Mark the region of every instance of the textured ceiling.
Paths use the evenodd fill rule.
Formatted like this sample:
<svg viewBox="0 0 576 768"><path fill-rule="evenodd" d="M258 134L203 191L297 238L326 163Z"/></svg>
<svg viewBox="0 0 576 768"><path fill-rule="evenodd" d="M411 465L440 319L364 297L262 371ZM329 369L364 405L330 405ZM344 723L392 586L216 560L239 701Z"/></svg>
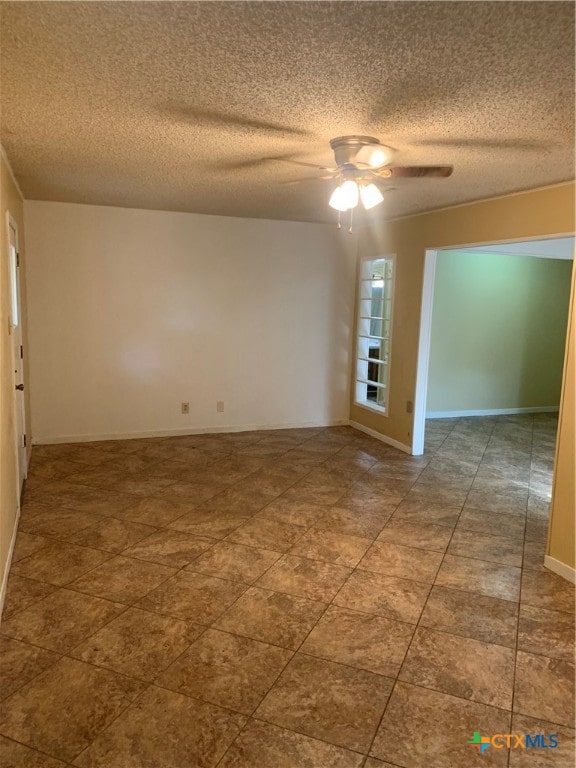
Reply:
<svg viewBox="0 0 576 768"><path fill-rule="evenodd" d="M567 180L574 177L574 3L567 2L364 2L1 2L1 139L26 198L242 216L318 221L334 220L327 203L331 182L315 180L296 185L283 183L307 175L307 169L279 162L247 163L263 156L286 155L308 162L331 163L330 137L351 133L371 134L395 148L394 164L454 164L452 178L400 180L371 217L398 216ZM222 115L246 118L247 125L227 124Z"/></svg>

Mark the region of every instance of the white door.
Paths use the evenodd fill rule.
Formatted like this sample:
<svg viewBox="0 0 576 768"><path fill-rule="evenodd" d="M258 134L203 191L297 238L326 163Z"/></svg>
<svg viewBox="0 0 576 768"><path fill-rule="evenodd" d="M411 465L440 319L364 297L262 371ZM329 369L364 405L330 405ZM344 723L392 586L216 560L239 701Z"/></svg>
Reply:
<svg viewBox="0 0 576 768"><path fill-rule="evenodd" d="M23 483L27 473L26 440L25 429L25 402L24 398L23 357L20 291L18 243L18 236L15 223L9 217L9 248L11 291L11 315L10 320L13 345L14 377L14 399L16 423L16 431L18 462L19 494L21 494Z"/></svg>

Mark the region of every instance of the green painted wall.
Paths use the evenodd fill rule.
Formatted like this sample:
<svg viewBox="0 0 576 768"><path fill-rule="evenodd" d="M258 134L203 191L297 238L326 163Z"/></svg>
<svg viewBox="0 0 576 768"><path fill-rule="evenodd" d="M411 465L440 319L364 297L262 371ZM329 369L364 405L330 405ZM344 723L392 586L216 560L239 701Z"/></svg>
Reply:
<svg viewBox="0 0 576 768"><path fill-rule="evenodd" d="M461 411L555 406L559 404L567 323L572 261L519 256L440 251L437 258L428 386L427 412Z"/></svg>

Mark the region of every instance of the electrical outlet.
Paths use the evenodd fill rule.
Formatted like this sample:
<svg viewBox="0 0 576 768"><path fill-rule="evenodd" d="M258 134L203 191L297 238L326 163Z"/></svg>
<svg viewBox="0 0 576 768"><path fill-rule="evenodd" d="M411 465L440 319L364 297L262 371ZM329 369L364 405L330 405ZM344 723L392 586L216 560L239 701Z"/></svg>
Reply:
<svg viewBox="0 0 576 768"><path fill-rule="evenodd" d="M406 404L406 412L410 414L413 413L413 402L410 400L408 400Z"/></svg>
<svg viewBox="0 0 576 768"><path fill-rule="evenodd" d="M221 413L224 412L224 401L217 401L216 408L217 412Z"/></svg>
<svg viewBox="0 0 576 768"><path fill-rule="evenodd" d="M184 414L189 414L189 402L182 402L181 405L181 413Z"/></svg>

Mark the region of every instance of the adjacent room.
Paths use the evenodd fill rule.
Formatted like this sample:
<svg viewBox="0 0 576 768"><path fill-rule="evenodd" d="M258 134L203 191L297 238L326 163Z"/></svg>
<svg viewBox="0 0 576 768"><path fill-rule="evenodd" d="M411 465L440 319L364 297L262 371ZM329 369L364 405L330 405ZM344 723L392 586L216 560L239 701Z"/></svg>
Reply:
<svg viewBox="0 0 576 768"><path fill-rule="evenodd" d="M155 2L3 2L0 6L0 765L9 768L461 768L574 766L575 275L574 4L566 2Z"/></svg>
<svg viewBox="0 0 576 768"><path fill-rule="evenodd" d="M472 491L487 485L491 491L512 496L521 505L525 503L530 514L548 520L551 497L557 418L560 404L570 297L570 277L573 268L574 238L569 237L438 251L436 256L430 336L425 423L429 425L430 433L426 444L431 447L452 428L456 419L466 418L489 424L496 416L515 417L515 422L528 426L533 420L539 430L525 434L526 449L535 453L523 472L516 466L509 479L484 483L481 471L474 481ZM534 452L535 442L544 426L546 438Z"/></svg>
<svg viewBox="0 0 576 768"><path fill-rule="evenodd" d="M470 416L511 415L515 412L558 412L560 402L574 244L574 237L554 240L491 245L470 249L440 251L437 256L432 319L426 417L430 419Z"/></svg>

